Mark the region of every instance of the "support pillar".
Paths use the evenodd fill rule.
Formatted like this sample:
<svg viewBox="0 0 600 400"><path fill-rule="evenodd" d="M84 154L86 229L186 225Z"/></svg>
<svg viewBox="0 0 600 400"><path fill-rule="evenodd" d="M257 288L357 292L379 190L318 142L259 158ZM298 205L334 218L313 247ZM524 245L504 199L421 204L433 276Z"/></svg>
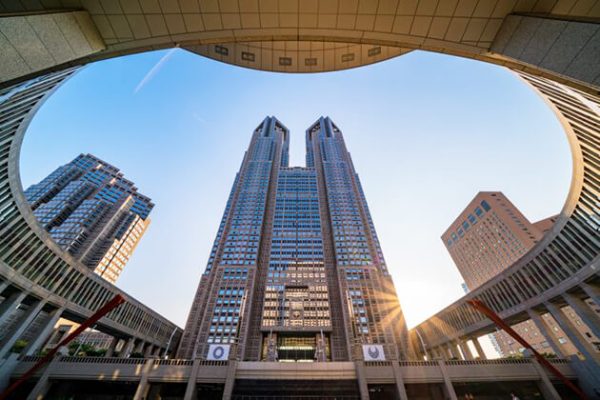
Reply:
<svg viewBox="0 0 600 400"><path fill-rule="evenodd" d="M151 357L154 347L155 346L151 344L147 344L144 351L144 357L147 358Z"/></svg>
<svg viewBox="0 0 600 400"><path fill-rule="evenodd" d="M105 355L105 357L114 357L114 354L117 346L120 340L118 337L113 337L113 338Z"/></svg>
<svg viewBox="0 0 600 400"><path fill-rule="evenodd" d="M166 358L168 354L168 349L166 348L161 348L160 351L160 357L162 358Z"/></svg>
<svg viewBox="0 0 600 400"><path fill-rule="evenodd" d="M549 344L552 349L557 356L563 358L565 357L565 354L561 346L561 345L553 331L551 326L549 326L542 316L542 314L535 310L531 309L527 311L530 318Z"/></svg>
<svg viewBox="0 0 600 400"><path fill-rule="evenodd" d="M436 350L436 348L430 348L428 352L431 356L432 357L428 359L431 360L438 358L438 354Z"/></svg>
<svg viewBox="0 0 600 400"><path fill-rule="evenodd" d="M145 345L145 341L141 339L140 339L138 343L134 346L134 348L133 352L136 353L143 354L143 350Z"/></svg>
<svg viewBox="0 0 600 400"><path fill-rule="evenodd" d="M148 378L149 373L150 373L154 363L154 358L146 361L142 369L139 383L133 398L133 400L144 400L146 397L149 389Z"/></svg>
<svg viewBox="0 0 600 400"><path fill-rule="evenodd" d="M22 292L16 292L11 295L3 301L0 305L0 325L1 327L12 314L16 309L19 304L24 300L28 293Z"/></svg>
<svg viewBox="0 0 600 400"><path fill-rule="evenodd" d="M49 378L51 372L54 368L56 364L60 357L55 356L49 363L44 370L36 384L32 390L28 395L27 400L40 400L44 399L45 395L50 388L51 384Z"/></svg>
<svg viewBox="0 0 600 400"><path fill-rule="evenodd" d="M444 386L447 398L451 400L458 400L456 393L453 386L446 369L445 366L445 362L439 359L438 364L439 365L443 378L444 382Z"/></svg>
<svg viewBox="0 0 600 400"><path fill-rule="evenodd" d="M222 397L223 400L231 400L235 383L236 372L237 366L237 361L233 360L229 360L228 363L227 374Z"/></svg>
<svg viewBox="0 0 600 400"><path fill-rule="evenodd" d="M448 356L449 354L449 359L458 358L456 344L453 342L449 342L447 346Z"/></svg>
<svg viewBox="0 0 600 400"><path fill-rule="evenodd" d="M361 400L369 400L369 396L368 385L366 379L366 374L365 370L364 361L358 360L359 361L354 361L356 373L359 389Z"/></svg>
<svg viewBox="0 0 600 400"><path fill-rule="evenodd" d="M467 360L473 360L473 356L469 347L467 341L460 340L458 343L462 354L464 359Z"/></svg>
<svg viewBox="0 0 600 400"><path fill-rule="evenodd" d="M28 356L33 355L39 351L52 333L56 324L61 317L64 311L64 307L63 307L50 313L49 318L45 325L40 328L36 334L35 338L30 342L22 353Z"/></svg>
<svg viewBox="0 0 600 400"><path fill-rule="evenodd" d="M487 357L484 352L478 338L476 337L475 337L471 339L478 354L479 359L483 360L487 360Z"/></svg>
<svg viewBox="0 0 600 400"><path fill-rule="evenodd" d="M196 384L197 376L201 361L199 358L196 358L193 363L188 380L185 393L183 399L184 400L189 400L196 399Z"/></svg>
<svg viewBox="0 0 600 400"><path fill-rule="evenodd" d="M15 343L21 336L43 308L47 301L42 301L40 300L30 305L29 309L26 311L24 316L18 322L16 327L11 330L7 335L0 348L0 359L4 358L10 351L12 347Z"/></svg>
<svg viewBox="0 0 600 400"><path fill-rule="evenodd" d="M531 361L533 364L540 377L540 381L538 383L544 399L547 400L562 400L548 376L545 370L539 362L535 358L531 358Z"/></svg>
<svg viewBox="0 0 600 400"><path fill-rule="evenodd" d="M594 285L585 283L582 283L579 285L583 290L596 304L596 305L600 306L600 288Z"/></svg>
<svg viewBox="0 0 600 400"><path fill-rule="evenodd" d="M596 337L600 338L600 318L589 306L585 301L578 297L572 294L564 293L562 296L569 305L579 317L587 326L590 330Z"/></svg>
<svg viewBox="0 0 600 400"><path fill-rule="evenodd" d="M7 281L2 281L4 282L0 283L0 295L2 295L3 291L11 284Z"/></svg>
<svg viewBox="0 0 600 400"><path fill-rule="evenodd" d="M600 361L600 355L596 354L595 351L589 342L581 336L577 329L570 319L563 313L561 309L548 301L545 305L552 316L571 341L575 347L587 360L592 361L599 365Z"/></svg>
<svg viewBox="0 0 600 400"><path fill-rule="evenodd" d="M446 360L449 358L448 355L447 351L444 347L440 346L436 348L437 358Z"/></svg>
<svg viewBox="0 0 600 400"><path fill-rule="evenodd" d="M394 373L395 380L398 397L399 400L408 400L408 398L404 381L399 363L396 361L392 361L392 365Z"/></svg>
<svg viewBox="0 0 600 400"><path fill-rule="evenodd" d="M124 346L119 354L119 358L125 358L129 357L135 343L135 338L131 337L133 338L128 339L128 340Z"/></svg>

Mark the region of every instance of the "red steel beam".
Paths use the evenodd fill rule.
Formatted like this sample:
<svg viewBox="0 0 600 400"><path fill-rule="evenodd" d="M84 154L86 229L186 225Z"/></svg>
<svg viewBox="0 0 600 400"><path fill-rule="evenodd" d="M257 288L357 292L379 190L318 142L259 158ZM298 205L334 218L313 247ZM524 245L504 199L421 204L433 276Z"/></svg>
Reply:
<svg viewBox="0 0 600 400"><path fill-rule="evenodd" d="M65 346L78 336L83 331L95 323L108 313L126 301L120 294L116 294L112 299L99 309L89 318L51 350L32 367L17 380L4 391L0 395L0 400L5 400L13 392L33 375L39 369L50 360L51 360L61 347Z"/></svg>
<svg viewBox="0 0 600 400"><path fill-rule="evenodd" d="M537 360L576 394L581 400L588 400L588 397L574 384L561 373L557 368L538 352L523 338L507 324L492 310L481 301L477 299L471 299L466 302L486 316L523 346L532 352Z"/></svg>

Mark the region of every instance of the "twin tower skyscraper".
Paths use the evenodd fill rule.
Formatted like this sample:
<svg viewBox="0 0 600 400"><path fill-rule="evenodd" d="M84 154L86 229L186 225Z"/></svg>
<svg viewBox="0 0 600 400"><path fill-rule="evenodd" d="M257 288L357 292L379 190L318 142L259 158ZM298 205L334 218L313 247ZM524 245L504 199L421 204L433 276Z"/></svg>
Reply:
<svg viewBox="0 0 600 400"><path fill-rule="evenodd" d="M234 359L254 361L327 361L405 359L409 357L407 329L394 286L386 265L364 194L341 131L329 118L321 118L306 130L306 167L289 167L289 130L274 117L267 117L255 130L234 182L206 269L202 276L188 319L178 353L180 358L203 358L211 360Z"/></svg>

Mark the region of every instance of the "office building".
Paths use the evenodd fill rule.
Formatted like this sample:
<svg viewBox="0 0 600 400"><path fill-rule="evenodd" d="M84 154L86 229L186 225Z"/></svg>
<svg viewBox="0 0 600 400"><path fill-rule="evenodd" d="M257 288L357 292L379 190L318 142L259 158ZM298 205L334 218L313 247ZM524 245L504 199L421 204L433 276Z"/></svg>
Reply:
<svg viewBox="0 0 600 400"><path fill-rule="evenodd" d="M110 282L115 283L147 228L150 222L149 215L154 205L149 198L139 193L133 182L125 179L119 169L90 154L81 154L68 164L61 166L37 184L32 185L25 191L25 195L38 221L60 247L85 265Z"/></svg>
<svg viewBox="0 0 600 400"><path fill-rule="evenodd" d="M557 216L548 217L532 224L502 192L479 192L458 217L442 235L442 239L455 264L465 281L465 285L469 291L475 289L511 266L539 242L557 220ZM513 326L514 330L525 339L537 350L542 353L554 353L550 345L531 319ZM505 332L498 332L493 335L492 344L502 356L518 355L525 349ZM581 333L600 351L600 341L576 315L570 307L565 307L564 311ZM564 353L573 354L577 351L550 315L546 314L542 317L555 332ZM596 313L600 313L600 309L592 300L586 302Z"/></svg>
<svg viewBox="0 0 600 400"><path fill-rule="evenodd" d="M391 278L388 272L362 188L340 129L328 118L321 118L306 130L306 167L288 167L289 131L279 120L269 116L256 128L233 185L205 272L202 276L178 353L178 357L217 359L226 358L259 361L326 361L403 359L407 357L406 326Z"/></svg>

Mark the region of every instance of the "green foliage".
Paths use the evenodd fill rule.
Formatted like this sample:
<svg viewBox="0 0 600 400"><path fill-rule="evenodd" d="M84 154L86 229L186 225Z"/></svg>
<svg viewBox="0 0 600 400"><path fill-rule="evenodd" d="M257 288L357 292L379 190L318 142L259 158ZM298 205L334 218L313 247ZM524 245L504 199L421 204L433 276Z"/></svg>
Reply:
<svg viewBox="0 0 600 400"><path fill-rule="evenodd" d="M15 342L11 349L11 352L16 353L21 353L28 343L28 341L21 339L20 339Z"/></svg>
<svg viewBox="0 0 600 400"><path fill-rule="evenodd" d="M522 359L526 357L521 353L517 353L519 354L512 354L508 356L504 357L504 359ZM540 354L545 358L549 359L558 358L556 354L545 352Z"/></svg>
<svg viewBox="0 0 600 400"><path fill-rule="evenodd" d="M144 358L144 355L142 353L138 352L132 352L130 356L130 358Z"/></svg>
<svg viewBox="0 0 600 400"><path fill-rule="evenodd" d="M92 345L86 344L82 344L76 341L70 343L68 347L69 349L69 355L74 356L83 356L98 357L106 355L106 349L98 349Z"/></svg>
<svg viewBox="0 0 600 400"><path fill-rule="evenodd" d="M503 358L507 359L522 359L524 358L523 354L519 353L517 354L512 354Z"/></svg>

